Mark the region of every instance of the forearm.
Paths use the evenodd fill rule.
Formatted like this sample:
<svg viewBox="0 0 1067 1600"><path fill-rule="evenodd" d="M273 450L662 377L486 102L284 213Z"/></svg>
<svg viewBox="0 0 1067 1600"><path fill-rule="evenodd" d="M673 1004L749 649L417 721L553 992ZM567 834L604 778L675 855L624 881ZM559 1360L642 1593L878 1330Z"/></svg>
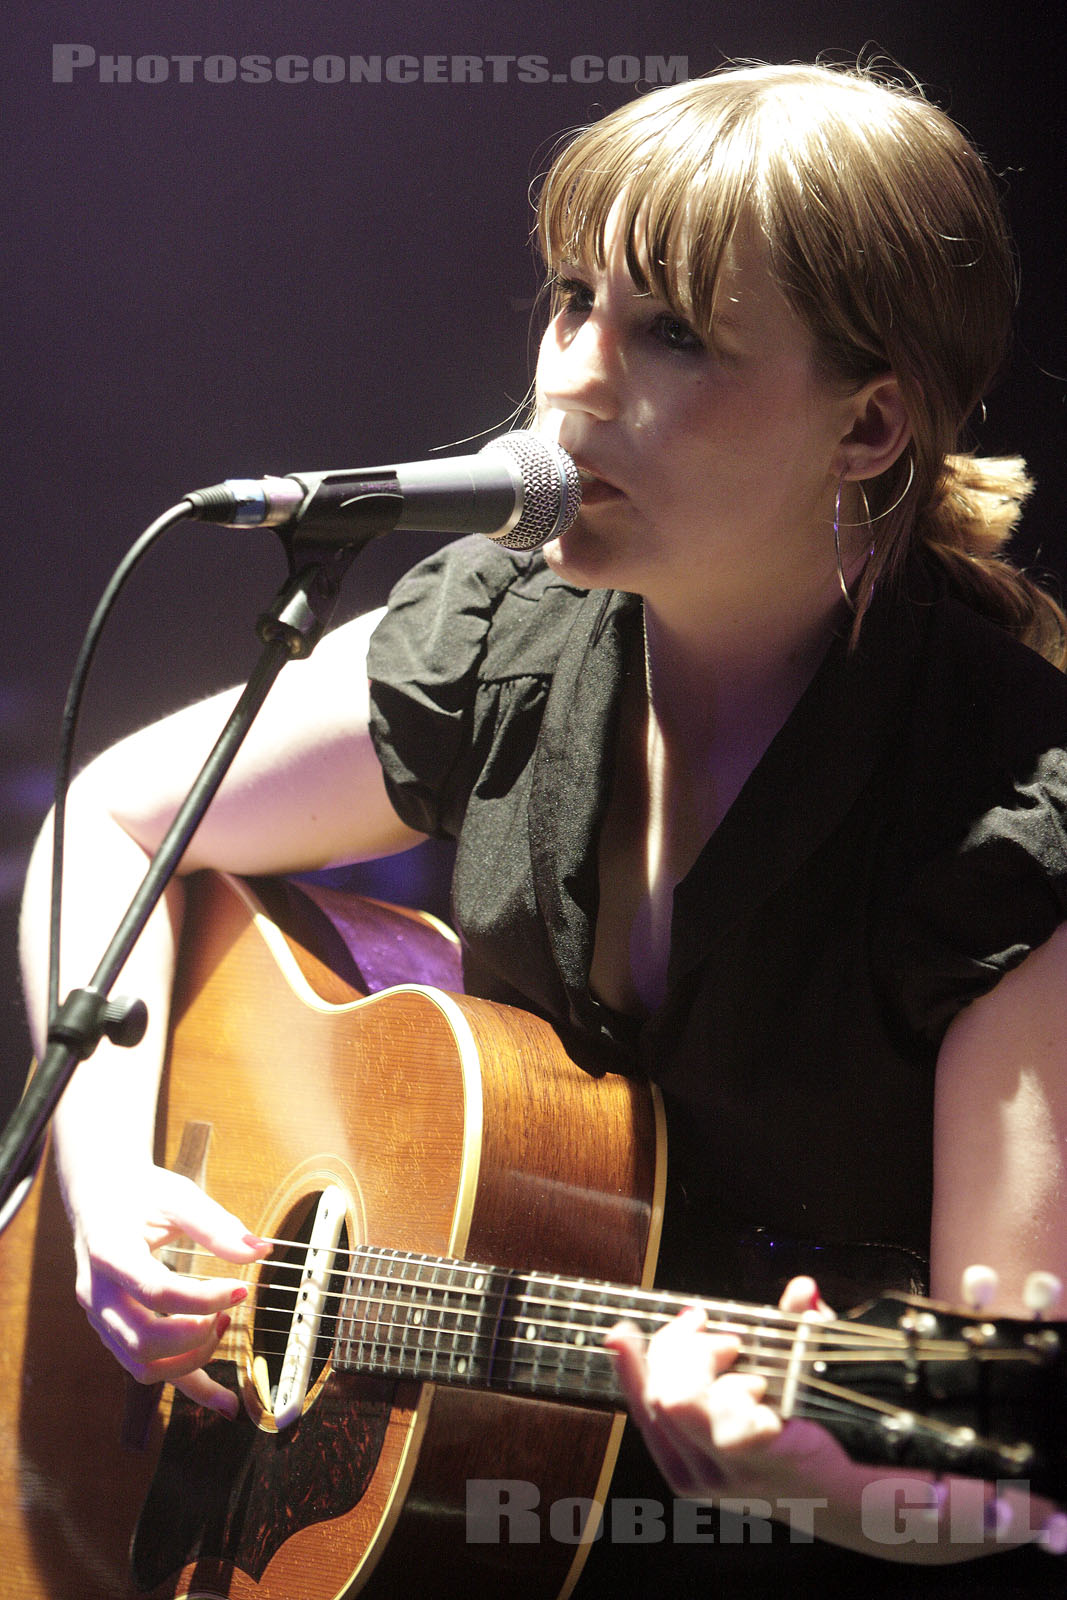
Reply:
<svg viewBox="0 0 1067 1600"><path fill-rule="evenodd" d="M878 1559L914 1565L947 1565L998 1554L1039 1537L1056 1509L1051 1504L1028 1493L1025 1485L990 1485L974 1479L954 1477L932 1478L929 1473L854 1463L847 1459L825 1459L817 1449L807 1463L801 1459L799 1474L780 1481L773 1471L767 1489L777 1486L766 1514L790 1527L792 1537L814 1537ZM728 1509L731 1496L723 1495L720 1502Z"/></svg>
<svg viewBox="0 0 1067 1600"><path fill-rule="evenodd" d="M75 1181L77 1168L98 1168L109 1160L148 1160L151 1156L157 1089L167 1033L170 988L183 899L180 884L173 884L149 923L114 987L114 993L136 995L147 1003L150 1018L145 1039L132 1051L105 1042L77 1069L62 1098L54 1122L58 1160L65 1187ZM60 996L88 983L148 864L146 852L101 808L73 804L67 830ZM33 852L24 895L20 935L24 987L35 1051L42 1053L47 1027L48 935L52 828L49 821Z"/></svg>

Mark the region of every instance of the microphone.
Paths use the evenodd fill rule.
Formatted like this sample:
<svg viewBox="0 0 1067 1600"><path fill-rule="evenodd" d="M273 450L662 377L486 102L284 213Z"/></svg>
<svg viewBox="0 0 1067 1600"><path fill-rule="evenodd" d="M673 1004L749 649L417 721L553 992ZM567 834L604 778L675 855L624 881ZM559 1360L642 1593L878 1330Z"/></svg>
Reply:
<svg viewBox="0 0 1067 1600"><path fill-rule="evenodd" d="M581 505L581 487L577 468L568 453L556 444L524 430L494 439L477 454L374 468L323 472L295 472L282 477L230 480L185 496L192 518L230 526L268 526L296 533L313 532L316 540L345 545L364 542L392 529L453 533L482 533L512 550L535 550L570 527Z"/></svg>

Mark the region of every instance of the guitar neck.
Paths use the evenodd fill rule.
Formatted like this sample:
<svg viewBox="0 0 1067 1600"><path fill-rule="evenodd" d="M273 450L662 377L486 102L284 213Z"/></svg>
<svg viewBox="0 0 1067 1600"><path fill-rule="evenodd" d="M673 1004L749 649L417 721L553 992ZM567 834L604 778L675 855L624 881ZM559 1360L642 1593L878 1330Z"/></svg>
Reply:
<svg viewBox="0 0 1067 1600"><path fill-rule="evenodd" d="M540 1272L529 1273L446 1258L367 1247L356 1252L337 1323L334 1363L340 1370L474 1388L611 1410L625 1408L613 1359L603 1346L604 1335L625 1317L650 1336L687 1306L700 1305L709 1330L739 1339L738 1367L760 1372L767 1380L769 1397L783 1415L804 1414L811 1385L806 1381L817 1350L823 1368L832 1357L869 1364L914 1355L915 1341L851 1322L790 1315L771 1307L716 1301Z"/></svg>
<svg viewBox="0 0 1067 1600"><path fill-rule="evenodd" d="M687 1303L680 1298L545 1274L529 1274L431 1256L371 1248L357 1250L337 1324L333 1361L339 1369L371 1375L428 1381L614 1410L624 1407L611 1357L601 1344L604 1333L626 1315L653 1330Z"/></svg>
<svg viewBox="0 0 1067 1600"><path fill-rule="evenodd" d="M361 1248L353 1254L337 1320L332 1362L340 1370L394 1380L408 1379L608 1410L624 1409L612 1358L603 1347L604 1333L625 1317L650 1335L688 1305L700 1304L710 1330L738 1339L738 1366L766 1379L768 1400L783 1417L809 1417L821 1422L860 1460L957 1472L982 1478L1029 1477L1036 1488L1063 1498L1065 1452L1058 1420L1063 1415L1065 1326L1000 1327L906 1296L888 1296L846 1319L824 1320L813 1313L796 1316L768 1307L705 1300L538 1272L522 1273L499 1267L378 1248Z"/></svg>

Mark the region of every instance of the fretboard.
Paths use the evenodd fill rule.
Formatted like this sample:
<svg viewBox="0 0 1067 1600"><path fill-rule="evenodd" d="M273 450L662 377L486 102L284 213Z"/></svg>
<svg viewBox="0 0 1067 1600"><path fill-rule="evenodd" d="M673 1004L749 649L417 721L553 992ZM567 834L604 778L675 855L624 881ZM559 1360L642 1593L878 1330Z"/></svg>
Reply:
<svg viewBox="0 0 1067 1600"><path fill-rule="evenodd" d="M341 1370L471 1387L612 1409L623 1407L611 1357L602 1347L602 1335L625 1316L651 1330L685 1303L682 1299L542 1273L521 1274L506 1269L383 1249L357 1250L337 1324L334 1363Z"/></svg>

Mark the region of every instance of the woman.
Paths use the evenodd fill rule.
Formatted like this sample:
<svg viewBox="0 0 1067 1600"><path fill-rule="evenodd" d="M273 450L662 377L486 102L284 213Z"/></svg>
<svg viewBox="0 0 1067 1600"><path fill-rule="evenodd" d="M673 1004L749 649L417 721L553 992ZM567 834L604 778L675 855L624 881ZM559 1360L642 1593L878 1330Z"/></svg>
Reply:
<svg viewBox="0 0 1067 1600"><path fill-rule="evenodd" d="M647 96L578 136L546 178L538 218L554 303L538 364L536 426L570 450L584 476L583 510L572 530L530 558L467 540L408 575L369 646L370 620L340 630L283 678L184 865L272 873L401 850L431 832L458 838L454 905L471 990L539 1010L659 1081L667 1108L673 1179L661 1281L670 1286L765 1297L794 1271L783 1302L794 1311L821 1304L816 1287L842 1304L904 1279L956 1300L962 1270L979 1259L1000 1271L1000 1309L1019 1313L1030 1268L1067 1272L1065 1229L1067 768L1064 621L1057 608L997 556L1028 486L1021 465L954 454L1003 357L1013 297L1010 253L987 173L953 124L917 96L841 71L766 68L735 71ZM889 1545L865 1514L865 1490L886 1473L855 1466L812 1424L778 1421L756 1380L731 1370L736 1350L689 1313L647 1346L626 1326L611 1336L634 1417L673 1494L755 1496L778 1517L788 1548L769 1552L782 1571L842 1571L867 1594L899 1575L874 1557L946 1566L999 1545L992 1532L953 1538L950 1503L932 1538ZM149 1165L153 1080L141 1062L105 1049L81 1067L57 1118L61 1170L75 1229L79 1297L104 1341L139 1379L167 1378L205 1405L233 1405L201 1370L242 1287L169 1274L149 1249L183 1231L231 1262L251 1261L263 1247L197 1191ZM215 701L140 733L95 762L79 781L69 857L78 873L65 957L72 978L91 968L105 895L123 904L222 718ZM134 956L122 987L151 997L169 972L181 909L177 890ZM721 1574L732 1552L655 1547L651 1573ZM39 892L31 885L25 940L30 991L42 992ZM817 1505L815 1547L788 1538L788 1505ZM765 1549L734 1552L751 1594ZM147 1060L162 1050L164 1006L155 1003ZM642 1493L665 1492L639 1461Z"/></svg>

